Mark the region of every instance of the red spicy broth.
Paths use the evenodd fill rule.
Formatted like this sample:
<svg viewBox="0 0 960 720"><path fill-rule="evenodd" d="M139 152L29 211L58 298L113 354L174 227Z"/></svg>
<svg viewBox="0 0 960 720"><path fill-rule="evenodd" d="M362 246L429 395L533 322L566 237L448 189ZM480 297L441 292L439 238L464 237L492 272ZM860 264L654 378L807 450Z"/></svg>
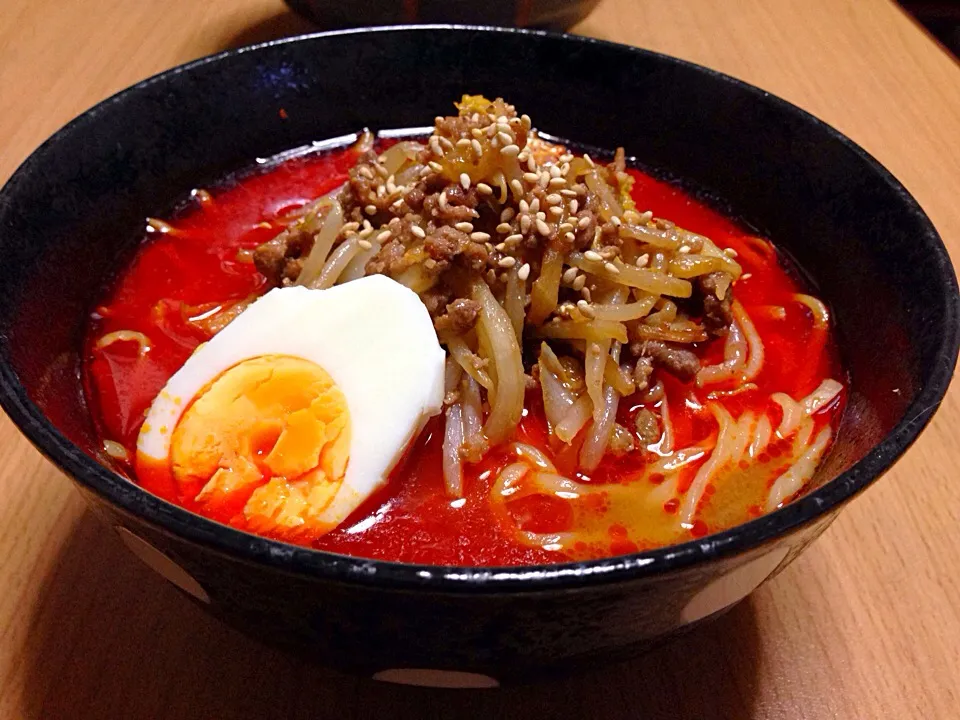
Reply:
<svg viewBox="0 0 960 720"><path fill-rule="evenodd" d="M163 387L199 344L212 337L201 321L219 309L268 290L251 260L251 251L284 228L284 215L343 183L357 155L348 149L295 157L237 179L210 193L196 191L185 209L166 222L154 222L131 263L121 273L91 317L86 341L83 379L101 437L123 472L133 475L120 447L132 458L145 412ZM544 563L620 554L691 539L735 525L761 513L770 485L741 467L743 478L707 486L695 523L680 528L676 520L681 498L664 495L641 534L610 516L603 542L579 543L560 552L519 542L516 528L543 534L562 532L575 521L569 504L555 497L531 494L501 509L490 503L491 487L510 459L505 451L491 451L479 464L466 466L463 498L453 501L445 492L441 468L442 416L430 421L383 489L370 498L339 527L311 543L313 547L354 556L430 564L501 565ZM705 407L709 400L718 401L735 418L746 412L780 417L769 396L780 391L798 400L811 393L824 378L845 379L829 329L818 327L809 308L794 297L806 291L768 242L754 237L747 229L675 186L633 169L633 195L639 209L648 209L735 252L744 272L734 289L764 343L765 361L751 389L701 388L661 373L673 428L672 447L683 448L716 434L717 421ZM518 439L547 451L562 471L597 489L594 510L601 517L609 508L608 492L635 491L640 453L606 457L589 478L575 472L575 454L551 444L538 391L527 393ZM143 476L136 479L148 490L176 504L242 530L247 522L238 508L223 506L214 511L181 494L170 482ZM814 415L814 432L838 424L844 400L844 393ZM697 353L706 365L723 360L723 338L701 343ZM645 405L634 397L619 405L618 421L628 428ZM693 481L704 460L692 461L680 474L677 495ZM784 448L774 441L760 459L773 465ZM644 478L642 492L659 492L657 473ZM151 351L144 353L130 332L148 336ZM111 333L124 333L130 341L103 343Z"/></svg>

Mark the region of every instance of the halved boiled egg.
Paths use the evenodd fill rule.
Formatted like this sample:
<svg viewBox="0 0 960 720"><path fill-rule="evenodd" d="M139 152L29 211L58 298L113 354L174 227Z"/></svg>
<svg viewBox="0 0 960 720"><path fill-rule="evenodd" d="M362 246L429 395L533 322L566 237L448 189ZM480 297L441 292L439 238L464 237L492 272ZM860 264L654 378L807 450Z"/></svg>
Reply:
<svg viewBox="0 0 960 720"><path fill-rule="evenodd" d="M212 507L237 507L251 530L283 538L301 540L319 536L337 526L382 484L413 438L442 407L444 356L427 310L415 293L389 278L375 274L324 291L295 287L271 290L197 351L168 382L149 410L137 441L137 473L169 473L181 496Z"/></svg>

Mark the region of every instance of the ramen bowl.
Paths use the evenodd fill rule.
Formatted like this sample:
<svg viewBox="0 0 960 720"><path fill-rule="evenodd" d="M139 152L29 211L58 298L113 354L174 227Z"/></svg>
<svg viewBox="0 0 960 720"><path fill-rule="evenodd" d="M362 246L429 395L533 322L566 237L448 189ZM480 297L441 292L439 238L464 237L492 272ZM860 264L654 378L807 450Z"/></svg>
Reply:
<svg viewBox="0 0 960 720"><path fill-rule="evenodd" d="M545 676L628 656L724 612L788 564L831 523L845 504L889 469L928 423L946 391L956 361L958 293L954 271L935 229L910 195L882 166L841 134L790 104L730 77L661 54L587 39L513 30L424 26L319 34L228 52L157 75L103 102L66 126L29 157L0 193L0 403L27 438L73 481L99 517L138 555L198 604L233 627L333 667L387 680L441 685L488 686ZM291 545L243 533L171 505L114 471L101 449L78 376L83 327L103 288L137 244L145 217L172 205L187 188L205 185L262 157L361 129L422 127L464 92L500 96L535 113L541 130L599 148L622 146L646 164L724 202L793 257L834 312L842 359L849 372L848 400L834 446L805 495L769 515L694 541L650 551L578 563L488 568L412 565L348 557Z"/></svg>

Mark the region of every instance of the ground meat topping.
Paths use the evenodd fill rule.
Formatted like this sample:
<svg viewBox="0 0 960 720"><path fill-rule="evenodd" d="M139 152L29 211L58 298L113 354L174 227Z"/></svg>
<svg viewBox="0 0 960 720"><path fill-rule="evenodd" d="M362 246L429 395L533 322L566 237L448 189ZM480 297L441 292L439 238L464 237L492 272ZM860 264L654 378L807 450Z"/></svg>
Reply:
<svg viewBox="0 0 960 720"><path fill-rule="evenodd" d="M655 365L662 368L684 382L693 380L700 368L700 361L693 352L676 344L653 340L640 341L629 346L631 351L637 358L649 357Z"/></svg>
<svg viewBox="0 0 960 720"><path fill-rule="evenodd" d="M459 298L446 306L446 312L433 320L437 334L450 333L458 335L468 331L474 327L479 316L480 306L477 302L464 298Z"/></svg>
<svg viewBox="0 0 960 720"><path fill-rule="evenodd" d="M724 336L733 320L731 305L732 301L732 276L725 272L717 271L697 278L697 287L702 295L703 309L703 324L709 334L713 337Z"/></svg>

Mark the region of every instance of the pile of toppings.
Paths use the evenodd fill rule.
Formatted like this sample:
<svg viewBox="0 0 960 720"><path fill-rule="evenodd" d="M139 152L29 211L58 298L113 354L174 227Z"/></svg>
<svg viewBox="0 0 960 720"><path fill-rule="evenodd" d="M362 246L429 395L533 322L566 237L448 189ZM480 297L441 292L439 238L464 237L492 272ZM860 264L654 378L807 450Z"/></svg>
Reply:
<svg viewBox="0 0 960 720"><path fill-rule="evenodd" d="M668 372L685 381L724 376L746 358L737 352L752 329L736 329L725 364L701 369L696 344L729 333L737 313L732 287L742 271L732 250L720 250L711 240L635 207L622 147L607 164L538 137L529 118L504 101L464 95L455 116L436 118L433 133L424 141L400 141L378 154L368 133L358 141L358 160L344 186L306 205L282 233L253 252L257 268L276 286L298 285L321 289L373 274L384 274L415 291L427 308L447 354L444 473L449 493L460 495L463 464L477 461L492 447L511 440L521 416L525 391L539 388L554 441L577 447L579 470L590 473L606 453L643 452L663 434L664 418L651 411L640 412L633 428L616 423L619 399L637 393L653 405L664 392L657 373Z"/></svg>

